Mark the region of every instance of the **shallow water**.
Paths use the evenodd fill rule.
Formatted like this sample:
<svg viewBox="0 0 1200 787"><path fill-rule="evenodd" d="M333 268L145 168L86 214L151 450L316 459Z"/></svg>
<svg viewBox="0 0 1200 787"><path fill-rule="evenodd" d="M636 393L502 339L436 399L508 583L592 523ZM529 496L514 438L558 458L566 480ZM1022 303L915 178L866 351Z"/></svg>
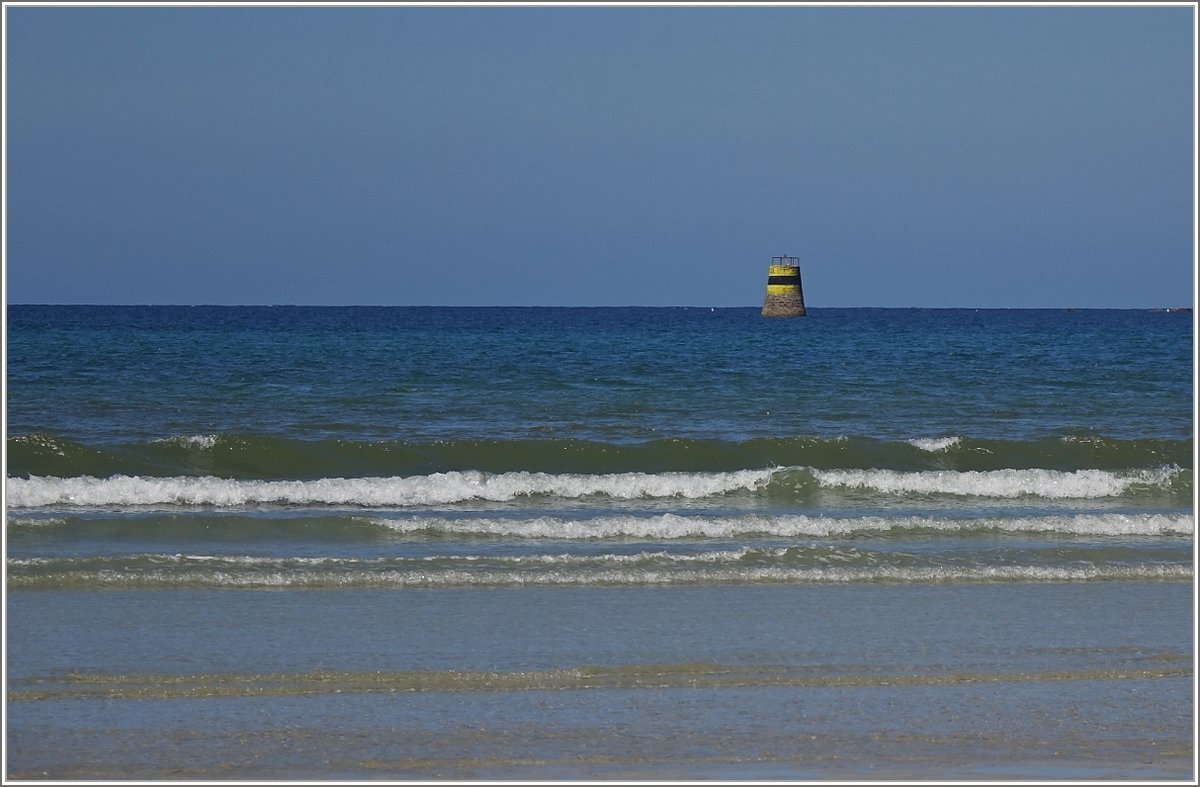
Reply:
<svg viewBox="0 0 1200 787"><path fill-rule="evenodd" d="M9 764L13 776L179 778L627 778L828 778L914 775L961 778L986 772L1045 775L1057 767L1089 777L1185 778L1190 771L1192 664L1189 585L1159 582L1013 585L822 586L293 591L26 592L10 595Z"/></svg>

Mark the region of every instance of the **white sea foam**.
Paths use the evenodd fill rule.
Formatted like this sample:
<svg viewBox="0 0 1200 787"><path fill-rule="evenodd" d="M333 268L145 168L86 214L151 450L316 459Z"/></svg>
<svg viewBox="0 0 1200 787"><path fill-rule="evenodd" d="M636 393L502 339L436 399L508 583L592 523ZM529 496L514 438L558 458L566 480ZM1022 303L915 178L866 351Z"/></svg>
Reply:
<svg viewBox="0 0 1200 787"><path fill-rule="evenodd" d="M281 587L425 587L645 585L741 583L781 583L804 584L1036 582L1138 581L1152 580L1184 581L1193 579L1193 566L1178 563L1086 564L1063 566L1014 565L917 566L881 566L793 565L769 560L767 565L746 564L736 552L710 556L608 555L589 560L590 565L563 564L560 558L540 560L540 565L514 569L511 560L476 568L458 563L431 568L387 568L344 561L329 569L318 567L298 571L291 565L272 566L268 561L240 568L232 564L215 571L198 567L99 568L94 570L24 571L10 561L9 586L14 587L101 586L118 587L161 587L184 586L258 588Z"/></svg>
<svg viewBox="0 0 1200 787"><path fill-rule="evenodd" d="M326 478L311 480L240 480L211 477L147 477L141 476L8 478L7 491L9 507L198 505L224 507L251 505L332 505L366 507L397 507L445 504L473 500L509 501L525 497L550 496L566 500L602 495L615 499L703 498L735 492L764 490L775 479L781 479L784 490L794 488L796 474L809 474L821 487L863 489L889 494L930 494L1008 498L1034 496L1053 499L1117 497L1137 486L1167 487L1181 471L1177 468L1120 471L1094 470L1062 471L1035 469L976 471L902 471L871 469L827 470L792 468L686 473L555 474L523 471L494 474L475 471L457 471L410 477Z"/></svg>
<svg viewBox="0 0 1200 787"><path fill-rule="evenodd" d="M667 514L652 516L607 516L576 520L549 516L530 519L504 518L436 518L374 519L376 523L404 534L420 533L569 540L609 539L626 537L650 539L727 538L750 536L797 537L830 537L904 530L933 530L950 533L982 531L1048 533L1067 535L1124 536L1193 535L1195 519L1191 513L1167 514L1088 514L1008 517L946 518L911 516L896 517L874 516L840 518L804 515L694 516Z"/></svg>
<svg viewBox="0 0 1200 787"><path fill-rule="evenodd" d="M757 568L778 568L810 572L832 567L878 570L896 570L947 567L924 564L930 561L901 552L875 551L847 545L812 545L783 547L744 547L682 552L655 550L620 553L441 554L401 557L324 557L153 553L89 558L9 558L8 567L12 572L32 568L66 572L96 570L123 573L143 573L166 567L185 569L200 567L214 572L245 569L307 572L404 571L440 572L461 570L478 571L490 570L585 571L599 568L640 567L646 570L676 569L681 571ZM963 563L954 567L988 571L994 568L1036 568L1016 561L1002 566ZM1130 566L1139 564L1097 564L1082 558L1069 567L1104 568L1109 565Z"/></svg>
<svg viewBox="0 0 1200 787"><path fill-rule="evenodd" d="M961 443L961 437L957 436L948 436L950 437L926 438L918 438L907 441L916 448L929 452L935 452L944 451Z"/></svg>
<svg viewBox="0 0 1200 787"><path fill-rule="evenodd" d="M889 470L812 470L814 477L825 487L858 488L893 494L941 494L1003 498L1030 496L1056 499L1118 497L1134 486L1165 486L1179 473L1178 468L1163 468L1148 470L1112 471L1091 469L1064 471L1041 469L1009 469L985 471L927 471L905 472Z"/></svg>
<svg viewBox="0 0 1200 787"><path fill-rule="evenodd" d="M424 476L377 478L332 478L286 481L235 480L210 477L173 477L163 478L119 475L107 478L85 477L60 478L54 477L9 478L7 491L9 506L24 508L70 505L75 506L201 505L222 507L260 504L335 505L375 507L433 505L471 500L504 501L533 496L552 496L571 499L600 495L621 499L656 498L699 498L763 486L771 479L772 469L708 473L629 473L601 475L516 472L493 474L471 471L439 473Z"/></svg>
<svg viewBox="0 0 1200 787"><path fill-rule="evenodd" d="M204 434L202 435L195 435L179 436L155 440L154 442L174 444L191 448L197 448L203 450L210 450L215 447L221 436L214 434Z"/></svg>

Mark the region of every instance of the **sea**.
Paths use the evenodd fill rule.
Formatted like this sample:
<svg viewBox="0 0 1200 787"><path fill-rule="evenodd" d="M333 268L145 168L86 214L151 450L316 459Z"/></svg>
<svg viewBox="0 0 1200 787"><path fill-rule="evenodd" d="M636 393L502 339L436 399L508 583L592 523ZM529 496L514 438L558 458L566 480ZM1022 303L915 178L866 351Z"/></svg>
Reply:
<svg viewBox="0 0 1200 787"><path fill-rule="evenodd" d="M810 308L804 319L766 319L754 308L8 306L6 331L5 530L6 777L17 780L789 780L1194 779L1194 601L1194 324L1191 310Z"/></svg>

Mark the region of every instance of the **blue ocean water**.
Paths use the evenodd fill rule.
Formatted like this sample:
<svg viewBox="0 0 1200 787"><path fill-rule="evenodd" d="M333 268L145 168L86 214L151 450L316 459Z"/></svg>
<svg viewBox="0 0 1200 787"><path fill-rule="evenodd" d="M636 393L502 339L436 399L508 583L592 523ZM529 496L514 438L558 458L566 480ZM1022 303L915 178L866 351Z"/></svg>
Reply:
<svg viewBox="0 0 1200 787"><path fill-rule="evenodd" d="M9 434L47 433L92 445L210 434L243 434L294 440L401 441L575 439L620 444L670 438L739 441L757 437L855 437L908 440L950 435L1015 440L1090 434L1112 439L1191 438L1191 314L1124 310L1073 311L1025 310L816 309L804 320L765 320L754 309L592 308L14 307L9 308Z"/></svg>
<svg viewBox="0 0 1200 787"><path fill-rule="evenodd" d="M10 763L72 776L168 773L198 697L326 697L320 709L270 705L281 720L354 716L342 695L604 691L614 721L602 730L584 723L590 705L560 721L586 727L579 738L554 739L568 763L583 739L628 749L626 713L652 696L639 691L687 686L716 693L719 717L654 696L655 711L713 736L746 714L750 695L732 691L821 691L827 719L837 717L841 686L923 686L898 698L914 716L955 703L956 683L1070 680L1090 686L1137 679L1146 702L1121 712L1153 721L1153 732L1092 752L1099 760L1125 762L1157 740L1177 742L1186 721L1175 700L1190 673L1189 583L1193 581L1193 322L1191 314L1142 310L809 309L809 317L765 320L756 309L8 306L5 512L11 738ZM162 729L177 730L144 772L78 736L102 728L96 697L157 699ZM461 737L481 710L442 710L421 746L477 752L473 767L459 761L451 772L526 776L540 771L490 738ZM1008 763L1022 751L1026 701L986 692L973 701L1013 723L989 732L999 748L977 761ZM392 720L377 744L397 757L382 772L436 775L440 766L398 766L418 739L395 738ZM271 758L243 753L239 776L295 773L281 748ZM73 729L78 752L96 752L83 765L39 743L47 729ZM930 768L916 773L979 774L948 769L942 730L919 739ZM879 739L865 710L843 731L847 753ZM503 702L488 712L531 724L544 705ZM184 770L211 776L208 764L227 742L200 745ZM677 765L699 762L695 749L663 743L661 757ZM762 740L791 751L799 739L786 723ZM1058 608L1060 616L1022 622L1023 609ZM1108 692L1062 701L1075 706L1108 702ZM1046 735L1066 748L1046 707ZM699 772L719 776L726 750Z"/></svg>
<svg viewBox="0 0 1200 787"><path fill-rule="evenodd" d="M14 306L8 312L9 587L34 586L424 584L824 581L1015 578L1190 578L1193 484L1190 314L1141 311L815 310L804 320L767 320L751 309L558 309Z"/></svg>

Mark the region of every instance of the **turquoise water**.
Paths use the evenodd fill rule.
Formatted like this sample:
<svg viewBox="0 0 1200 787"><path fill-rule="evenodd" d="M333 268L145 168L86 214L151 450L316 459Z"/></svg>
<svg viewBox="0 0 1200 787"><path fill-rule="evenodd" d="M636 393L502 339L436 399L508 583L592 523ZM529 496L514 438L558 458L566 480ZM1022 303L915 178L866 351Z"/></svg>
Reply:
<svg viewBox="0 0 1200 787"><path fill-rule="evenodd" d="M380 777L806 776L1175 775L1190 773L1194 497L1191 314L1147 311L812 309L804 320L763 320L754 309L8 307L6 534L10 773L89 777Z"/></svg>

